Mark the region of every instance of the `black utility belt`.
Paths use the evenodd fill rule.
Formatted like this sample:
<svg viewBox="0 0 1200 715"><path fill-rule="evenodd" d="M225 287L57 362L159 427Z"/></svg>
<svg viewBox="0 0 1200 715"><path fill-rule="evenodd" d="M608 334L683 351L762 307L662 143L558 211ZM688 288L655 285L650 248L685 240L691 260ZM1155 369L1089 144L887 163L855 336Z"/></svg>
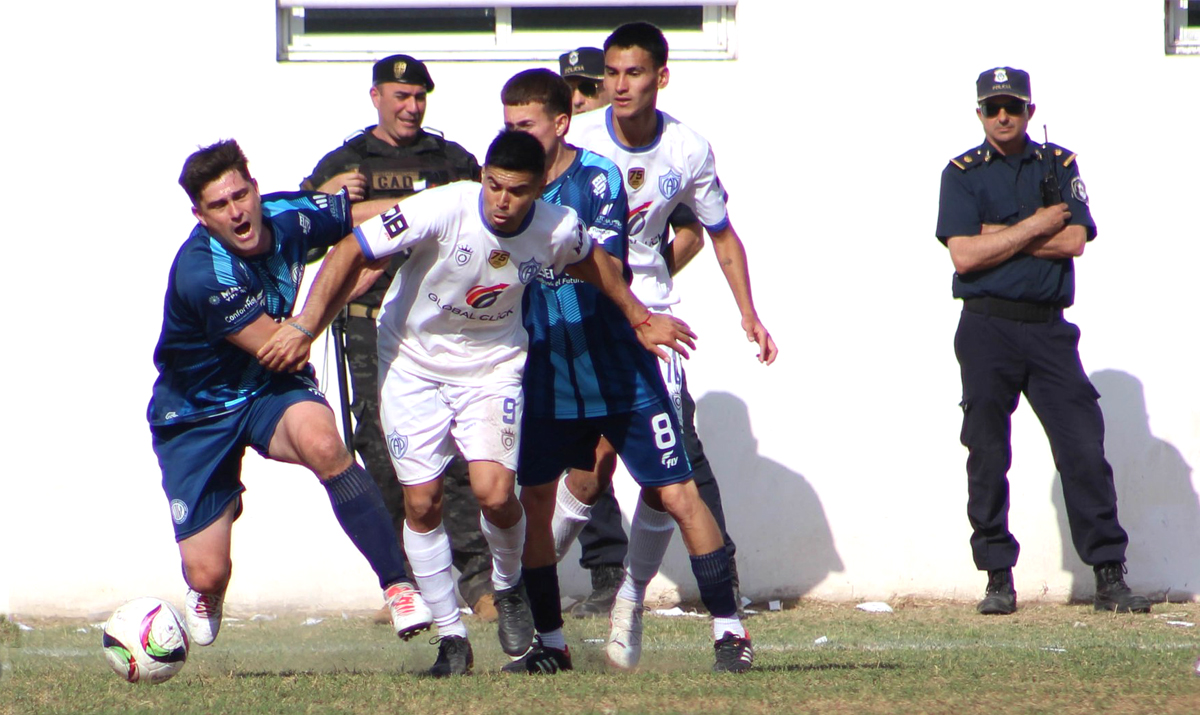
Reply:
<svg viewBox="0 0 1200 715"><path fill-rule="evenodd" d="M354 318L367 318L373 320L377 319L381 311L381 307L357 303L350 303L348 306L348 316Z"/></svg>
<svg viewBox="0 0 1200 715"><path fill-rule="evenodd" d="M992 297L964 298L963 305L964 311L1021 322L1050 322L1061 319L1063 310L1061 306L1053 304L1013 301Z"/></svg>

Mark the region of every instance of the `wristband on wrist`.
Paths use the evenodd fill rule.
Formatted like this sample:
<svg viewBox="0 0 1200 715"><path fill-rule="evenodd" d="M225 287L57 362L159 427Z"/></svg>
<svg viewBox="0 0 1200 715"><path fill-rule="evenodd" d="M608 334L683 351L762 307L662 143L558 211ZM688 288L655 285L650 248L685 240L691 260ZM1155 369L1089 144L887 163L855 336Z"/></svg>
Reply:
<svg viewBox="0 0 1200 715"><path fill-rule="evenodd" d="M305 335L310 339L315 340L316 336L310 331L296 322L288 322L287 324Z"/></svg>
<svg viewBox="0 0 1200 715"><path fill-rule="evenodd" d="M641 322L634 325L633 324L633 328L636 329L649 324L654 314L652 312L648 314L646 319Z"/></svg>

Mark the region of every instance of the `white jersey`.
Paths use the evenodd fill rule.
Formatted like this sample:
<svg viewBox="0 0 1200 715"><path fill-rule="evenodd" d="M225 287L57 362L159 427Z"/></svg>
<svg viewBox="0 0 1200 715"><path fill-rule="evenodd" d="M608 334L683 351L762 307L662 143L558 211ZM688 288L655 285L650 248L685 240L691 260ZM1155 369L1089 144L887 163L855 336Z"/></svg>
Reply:
<svg viewBox="0 0 1200 715"><path fill-rule="evenodd" d="M411 256L394 278L384 298L377 326L380 368L392 364L433 381L464 386L485 384L495 377L520 377L523 371L528 337L522 324L521 305L526 285L547 267L557 274L588 256L592 245L574 210L537 201L521 227L510 235L491 229L482 214L482 184L463 181L413 194L379 217L372 218L354 230L365 255L372 260L412 248Z"/></svg>
<svg viewBox="0 0 1200 715"><path fill-rule="evenodd" d="M571 143L610 159L620 168L625 179L629 209L628 221L629 263L634 275L631 291L650 308L664 308L679 302L665 258L669 216L679 203L687 204L710 233L721 230L728 225L724 190L718 179L711 147L703 137L667 114L658 111L658 127L654 141L644 147L631 148L618 141L612 127L611 108L580 114L573 119L568 137Z"/></svg>

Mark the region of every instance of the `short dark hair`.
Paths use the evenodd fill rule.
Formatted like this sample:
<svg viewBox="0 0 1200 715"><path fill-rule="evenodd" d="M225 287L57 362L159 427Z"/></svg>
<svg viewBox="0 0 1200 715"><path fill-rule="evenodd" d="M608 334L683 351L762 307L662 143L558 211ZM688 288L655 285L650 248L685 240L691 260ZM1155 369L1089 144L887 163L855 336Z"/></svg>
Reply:
<svg viewBox="0 0 1200 715"><path fill-rule="evenodd" d="M560 75L550 70L541 68L522 71L510 78L503 88L501 94L502 103L507 106L517 106L541 102L551 117L564 114L570 117L572 113L572 91Z"/></svg>
<svg viewBox="0 0 1200 715"><path fill-rule="evenodd" d="M199 203L201 194L206 186L216 180L229 171L236 169L246 180L251 180L246 157L235 140L229 139L199 149L186 159L178 182L195 205Z"/></svg>
<svg viewBox="0 0 1200 715"><path fill-rule="evenodd" d="M485 158L485 166L520 172L528 172L540 177L545 173L545 152L539 140L526 132L514 130L502 130L490 145Z"/></svg>
<svg viewBox="0 0 1200 715"><path fill-rule="evenodd" d="M656 26L647 22L632 22L620 26L609 35L604 44L605 53L614 46L621 49L634 48L639 48L644 50L650 55L656 69L666 66L668 59L668 43L661 30Z"/></svg>

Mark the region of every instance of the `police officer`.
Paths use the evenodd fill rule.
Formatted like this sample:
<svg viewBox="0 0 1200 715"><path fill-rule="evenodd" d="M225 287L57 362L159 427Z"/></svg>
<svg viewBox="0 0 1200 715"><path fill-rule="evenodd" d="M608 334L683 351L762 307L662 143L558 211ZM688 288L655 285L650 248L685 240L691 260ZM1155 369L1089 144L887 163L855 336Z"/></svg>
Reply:
<svg viewBox="0 0 1200 715"><path fill-rule="evenodd" d="M475 157L458 144L422 127L429 92L435 88L425 63L406 55L393 55L374 63L370 95L378 114L378 123L350 136L341 146L325 155L300 187L333 194L345 187L353 201L402 197L426 188L462 180L480 180L480 167ZM353 386L355 423L354 446L378 482L392 517L398 538L402 538L404 514L403 492L395 476L380 422L375 318L387 289L404 258L393 261L370 287L347 307L346 348ZM465 461L455 458L444 475L446 498L444 517L453 545L454 566L460 571L459 590L476 613L490 620L495 618L491 588L491 555L478 523L479 506L470 488Z"/></svg>
<svg viewBox="0 0 1200 715"><path fill-rule="evenodd" d="M1097 394L1082 368L1078 351L1079 329L1062 316L1074 299L1074 260L1096 233L1075 154L1054 144L1036 145L1025 132L1034 113L1028 73L1007 66L984 71L977 80L977 113L987 139L980 145L952 159L942 173L937 236L948 248L955 270L952 294L964 304L954 344L963 383L961 442L968 448L968 516L973 529L971 544L976 567L990 573L985 597L976 608L983 614L1012 614L1017 608L1012 573L1020 547L1008 528L1010 444L1010 419L1023 393L1046 431L1061 479L1074 546L1084 562L1094 567L1096 581L1095 610L1149 612L1151 603L1144 597L1131 593L1123 578L1127 536L1118 522L1113 473L1103 454L1104 425Z"/></svg>

